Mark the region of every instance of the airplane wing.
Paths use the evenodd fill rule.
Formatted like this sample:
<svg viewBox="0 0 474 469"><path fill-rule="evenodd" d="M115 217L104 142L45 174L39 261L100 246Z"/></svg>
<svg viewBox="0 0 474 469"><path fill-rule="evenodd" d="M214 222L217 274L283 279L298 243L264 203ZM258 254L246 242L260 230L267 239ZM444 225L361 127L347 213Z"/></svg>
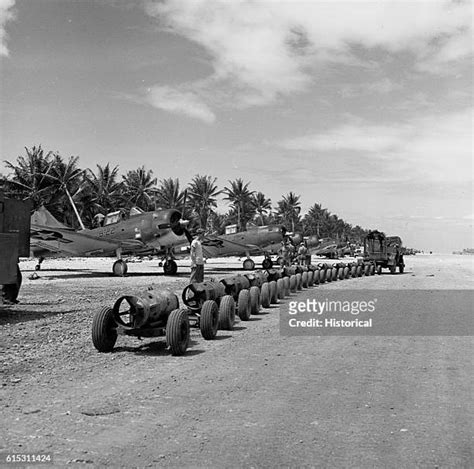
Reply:
<svg viewBox="0 0 474 469"><path fill-rule="evenodd" d="M113 255L119 247L125 252L145 248L146 246L142 241L132 239L126 240L105 239L88 234L88 229L83 232L78 232L72 229L57 227L53 228L41 225L31 224L31 246L32 250L38 249L58 255L65 255L83 257Z"/></svg>
<svg viewBox="0 0 474 469"><path fill-rule="evenodd" d="M264 252L258 245L241 243L233 241L217 236L205 236L202 242L203 252L205 256L211 258L216 257L238 255L246 255L246 253L253 254L260 254Z"/></svg>

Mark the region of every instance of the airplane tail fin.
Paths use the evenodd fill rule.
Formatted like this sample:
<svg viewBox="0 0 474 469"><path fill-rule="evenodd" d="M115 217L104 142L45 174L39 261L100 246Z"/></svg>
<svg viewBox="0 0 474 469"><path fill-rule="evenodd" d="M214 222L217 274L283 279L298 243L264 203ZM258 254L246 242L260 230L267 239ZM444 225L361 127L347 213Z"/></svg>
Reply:
<svg viewBox="0 0 474 469"><path fill-rule="evenodd" d="M60 222L43 206L41 206L32 214L31 219L31 224L40 225L52 228L57 228L68 229L70 228Z"/></svg>

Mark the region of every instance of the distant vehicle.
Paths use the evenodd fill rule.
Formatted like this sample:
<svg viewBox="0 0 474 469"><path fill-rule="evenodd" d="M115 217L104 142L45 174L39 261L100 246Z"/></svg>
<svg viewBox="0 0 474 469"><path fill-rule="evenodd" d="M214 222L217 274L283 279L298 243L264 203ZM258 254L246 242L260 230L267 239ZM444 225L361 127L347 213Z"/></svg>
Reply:
<svg viewBox="0 0 474 469"><path fill-rule="evenodd" d="M132 208L129 214L118 211L107 214L99 227L92 229L75 230L64 225L54 218L46 208L42 207L31 216L31 250L34 256L39 257L39 262L35 270L40 270L41 264L45 257L86 257L117 256L112 268L113 275L124 276L128 270L126 262L122 259L122 255L132 254L137 255L148 255L152 254L165 256L166 261L163 266L165 274L175 274L177 270L177 265L172 254L172 248L177 245L190 242L192 238L185 227L186 223L181 218L181 213L174 209L145 212L137 208Z"/></svg>
<svg viewBox="0 0 474 469"><path fill-rule="evenodd" d="M30 222L31 202L6 198L0 192L0 284L1 288L0 303L16 303L22 281L22 275L18 263L19 257L28 257L30 248Z"/></svg>
<svg viewBox="0 0 474 469"><path fill-rule="evenodd" d="M397 266L400 273L403 273L405 265L404 263L402 241L400 237L396 236L387 237L384 233L375 230L369 232L364 241L364 256L365 260L375 262L379 273L380 273L382 268L388 268L392 274L396 272Z"/></svg>

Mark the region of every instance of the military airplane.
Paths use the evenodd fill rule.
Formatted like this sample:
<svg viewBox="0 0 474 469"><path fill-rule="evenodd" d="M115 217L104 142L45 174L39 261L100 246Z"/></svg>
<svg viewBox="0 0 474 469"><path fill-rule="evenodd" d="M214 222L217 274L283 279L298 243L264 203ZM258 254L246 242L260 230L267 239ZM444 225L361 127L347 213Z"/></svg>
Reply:
<svg viewBox="0 0 474 469"><path fill-rule="evenodd" d="M45 207L41 207L31 216L31 250L34 256L40 258L35 270L40 270L41 264L45 257L63 257L67 256L88 257L117 256L112 268L114 275L121 276L125 275L128 269L125 261L121 256L127 254L144 255L151 254L164 255L166 260L163 266L165 274L175 274L177 270L177 265L172 255L171 251L174 246L191 242L192 238L186 228L186 223L181 218L181 213L174 209L145 212L137 208L132 208L128 214L118 211L107 214L101 222L101 226L91 229L76 230L68 227L57 221Z"/></svg>
<svg viewBox="0 0 474 469"><path fill-rule="evenodd" d="M353 255L352 250L350 246L346 243L341 243L331 238L322 238L311 250L310 248L311 254L321 257L326 257L331 259L335 259L341 257L345 255Z"/></svg>
<svg viewBox="0 0 474 469"><path fill-rule="evenodd" d="M205 257L209 258L213 258L235 256L247 256L242 265L244 270L253 270L255 267L255 261L251 259L251 255L265 255L262 264L263 269L268 269L272 267L274 262L271 258L272 255L277 254L281 247L281 242L287 234L285 227L274 225L269 225L267 226L251 226L245 231L238 232L220 235L210 234L206 234L201 242ZM174 254L179 255L188 252L188 247L174 248Z"/></svg>

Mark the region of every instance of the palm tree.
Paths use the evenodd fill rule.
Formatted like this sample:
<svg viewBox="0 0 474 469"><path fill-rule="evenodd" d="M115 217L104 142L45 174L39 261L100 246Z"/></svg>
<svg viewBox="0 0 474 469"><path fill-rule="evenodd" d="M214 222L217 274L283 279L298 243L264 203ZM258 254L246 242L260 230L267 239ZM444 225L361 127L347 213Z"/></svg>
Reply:
<svg viewBox="0 0 474 469"><path fill-rule="evenodd" d="M185 200L185 191L181 191L180 188L179 180L177 179L168 178L160 181L160 184L156 191L155 198L155 202L156 208L167 209L174 208L182 211L184 217L185 206L184 208Z"/></svg>
<svg viewBox="0 0 474 469"><path fill-rule="evenodd" d="M117 182L118 172L118 165L111 169L109 163L105 166L97 165L97 175L90 170L89 169L86 178L86 183L90 193L90 210L96 213L105 213L116 210L120 207L120 202L123 192L123 182Z"/></svg>
<svg viewBox="0 0 474 469"><path fill-rule="evenodd" d="M201 228L207 229L207 225L210 214L213 213L213 208L217 207L217 201L216 197L223 191L219 191L216 184L217 178L206 175L207 176L196 175L189 185L189 204L195 215L199 219Z"/></svg>
<svg viewBox="0 0 474 469"><path fill-rule="evenodd" d="M292 192L289 192L288 194L282 197L282 199L278 203L278 207L277 212L282 222L282 223L291 225L292 232L294 232L297 224L300 220L300 211L301 213L300 200L299 202L300 197Z"/></svg>
<svg viewBox="0 0 474 469"><path fill-rule="evenodd" d="M4 181L7 188L7 195L22 198L30 198L33 202L33 208L36 209L40 206L49 203L54 192L54 189L45 175L49 173L53 164L52 152L45 154L40 144L38 147L33 146L31 149L25 148L26 156L18 156L16 164L6 161L5 164L13 173L9 178Z"/></svg>
<svg viewBox="0 0 474 469"><path fill-rule="evenodd" d="M231 187L225 187L223 192L227 195L223 200L229 200L237 212L237 220L238 230L241 231L245 229L248 221L253 217L253 213L251 213L254 209L252 203L252 196L255 192L249 190L248 187L250 183L244 183L241 178L238 178L234 181L229 181Z"/></svg>
<svg viewBox="0 0 474 469"><path fill-rule="evenodd" d="M267 198L262 192L258 192L252 195L251 203L254 209L258 214L260 218L261 224L264 225L264 214L268 214L271 210L271 199Z"/></svg>
<svg viewBox="0 0 474 469"><path fill-rule="evenodd" d="M70 213L73 211L80 226L83 230L85 228L79 214L75 203L73 199L81 190L81 184L84 171L76 166L80 157L73 157L72 155L66 163L59 154L54 154L51 169L45 176L50 180L52 185L55 189L55 193L60 196L50 203L49 209L54 212L53 208L56 204L56 214L69 224L74 224ZM67 197L68 201L66 203L63 197L64 193Z"/></svg>
<svg viewBox="0 0 474 469"><path fill-rule="evenodd" d="M157 179L153 177L153 170L146 170L144 166L143 166L135 170L128 171L125 176L122 176L124 188L123 194L127 207L137 206L143 210L147 211L153 208L153 194L155 191L154 186L156 185Z"/></svg>

